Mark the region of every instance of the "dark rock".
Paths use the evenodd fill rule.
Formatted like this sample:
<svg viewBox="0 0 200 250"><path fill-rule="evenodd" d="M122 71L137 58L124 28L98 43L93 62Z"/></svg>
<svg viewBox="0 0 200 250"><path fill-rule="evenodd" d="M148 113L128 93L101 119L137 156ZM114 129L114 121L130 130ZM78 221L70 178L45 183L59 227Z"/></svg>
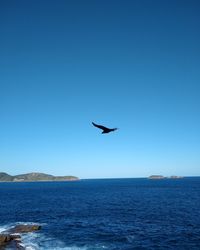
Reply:
<svg viewBox="0 0 200 250"><path fill-rule="evenodd" d="M6 249L16 249L25 250L26 249L23 245L21 241L22 240L14 240L12 241L7 244L6 245Z"/></svg>
<svg viewBox="0 0 200 250"><path fill-rule="evenodd" d="M8 230L1 233L0 234L0 249L4 248L9 247L12 249L19 249L24 250L25 248L22 243L20 233L27 233L39 230L42 227L39 225L16 225Z"/></svg>
<svg viewBox="0 0 200 250"><path fill-rule="evenodd" d="M7 242L11 241L11 235L9 234L0 234L0 244L3 244Z"/></svg>
<svg viewBox="0 0 200 250"><path fill-rule="evenodd" d="M16 235L9 234L5 233L1 233L0 236L0 247L9 246L15 246L15 249L20 249L17 247L20 242L21 244L21 236L16 234Z"/></svg>
<svg viewBox="0 0 200 250"><path fill-rule="evenodd" d="M36 231L41 229L41 226L39 225L16 225L15 227L11 228L8 232L12 234L15 233L26 233Z"/></svg>

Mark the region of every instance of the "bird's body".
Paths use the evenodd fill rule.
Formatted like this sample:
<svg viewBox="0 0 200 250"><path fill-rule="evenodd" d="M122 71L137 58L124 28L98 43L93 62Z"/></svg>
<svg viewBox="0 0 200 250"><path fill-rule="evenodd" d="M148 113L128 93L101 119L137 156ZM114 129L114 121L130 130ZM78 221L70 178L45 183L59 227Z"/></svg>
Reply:
<svg viewBox="0 0 200 250"><path fill-rule="evenodd" d="M118 129L117 128L113 128L111 129L101 125L95 124L93 121L92 123L93 125L98 128L103 130L102 133L103 134L109 133L114 131Z"/></svg>

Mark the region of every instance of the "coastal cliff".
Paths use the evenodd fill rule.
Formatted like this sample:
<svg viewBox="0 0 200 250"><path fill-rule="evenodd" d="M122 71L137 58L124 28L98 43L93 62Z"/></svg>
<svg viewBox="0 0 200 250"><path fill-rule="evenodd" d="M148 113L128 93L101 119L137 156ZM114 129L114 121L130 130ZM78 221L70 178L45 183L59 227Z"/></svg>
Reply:
<svg viewBox="0 0 200 250"><path fill-rule="evenodd" d="M55 176L47 174L41 173L29 173L25 174L17 175L12 176L6 173L2 172L0 172L0 182L20 182L26 181L24 182L35 181L74 181L79 180L79 178L74 176Z"/></svg>

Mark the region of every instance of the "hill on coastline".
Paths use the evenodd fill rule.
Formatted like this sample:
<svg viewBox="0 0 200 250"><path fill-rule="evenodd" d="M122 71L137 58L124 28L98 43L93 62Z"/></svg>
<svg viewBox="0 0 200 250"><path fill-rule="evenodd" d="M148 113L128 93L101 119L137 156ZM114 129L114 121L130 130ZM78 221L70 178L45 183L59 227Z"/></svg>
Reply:
<svg viewBox="0 0 200 250"><path fill-rule="evenodd" d="M10 182L25 181L70 181L79 180L79 178L74 176L55 176L47 174L41 173L29 173L25 174L17 175L12 176L6 173L2 172L0 172L0 182L7 182L12 181Z"/></svg>

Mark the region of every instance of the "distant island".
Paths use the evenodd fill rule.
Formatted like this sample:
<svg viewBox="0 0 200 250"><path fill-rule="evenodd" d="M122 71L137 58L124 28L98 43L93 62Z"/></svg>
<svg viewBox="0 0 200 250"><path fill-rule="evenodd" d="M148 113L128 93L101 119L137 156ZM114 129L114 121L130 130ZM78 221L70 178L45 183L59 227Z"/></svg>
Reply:
<svg viewBox="0 0 200 250"><path fill-rule="evenodd" d="M40 181L74 181L79 180L79 178L74 176L55 176L47 174L41 173L29 173L25 174L17 175L12 176L6 173L2 172L0 172L0 182L23 182Z"/></svg>
<svg viewBox="0 0 200 250"><path fill-rule="evenodd" d="M182 176L178 176L172 175L174 176L167 177L160 175L152 175L147 178L152 179L177 179L184 178Z"/></svg>

